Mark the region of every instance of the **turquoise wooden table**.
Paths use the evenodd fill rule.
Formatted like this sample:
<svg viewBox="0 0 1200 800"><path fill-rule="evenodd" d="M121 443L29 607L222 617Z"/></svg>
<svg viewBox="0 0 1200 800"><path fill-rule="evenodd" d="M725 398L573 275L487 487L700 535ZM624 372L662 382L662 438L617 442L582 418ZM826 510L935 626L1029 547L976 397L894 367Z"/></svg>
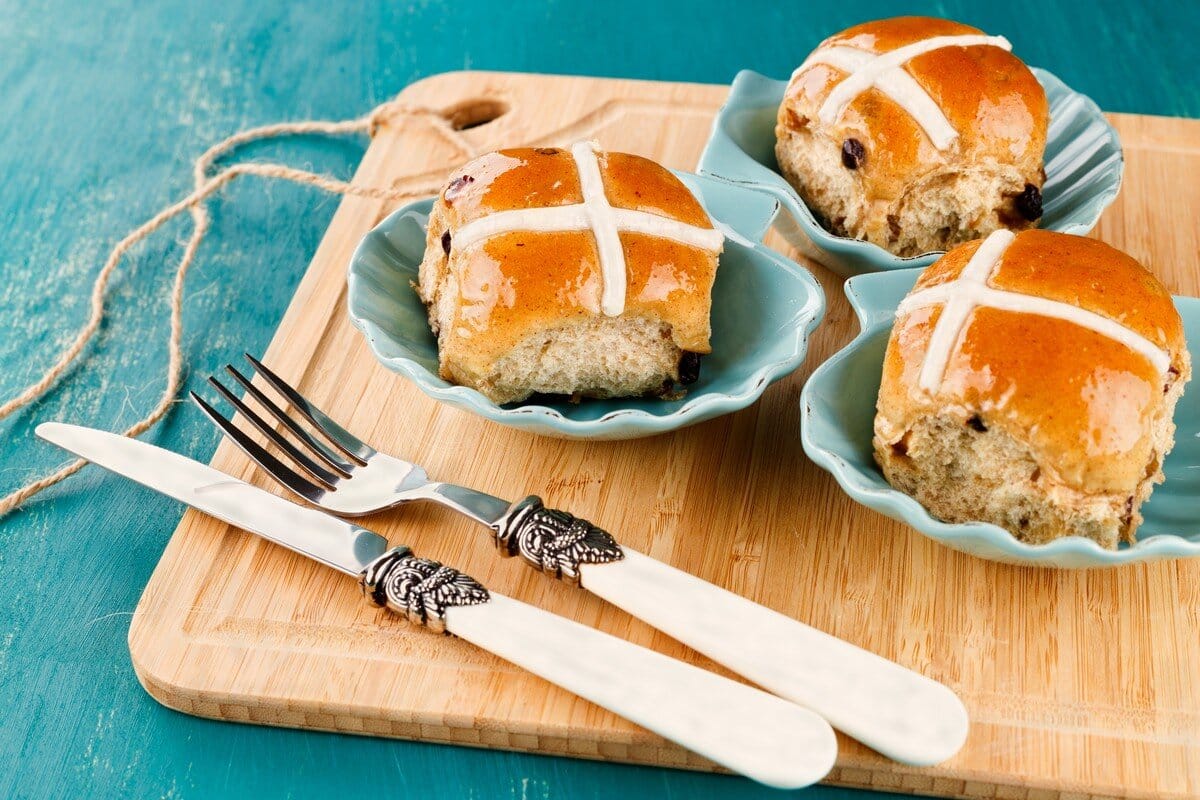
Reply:
<svg viewBox="0 0 1200 800"><path fill-rule="evenodd" d="M438 0L338 9L331 2L243 0L208 3L167 0L135 11L117 3L0 0L0 403L40 375L85 317L88 289L109 249L128 229L189 190L191 160L208 145L243 127L287 119L356 117L422 76L462 68L585 74L722 83L744 67L784 77L824 35L855 22L897 13L895 4L871 0L850 4L690 0L686 3L520 4ZM595 798L616 796L767 797L775 793L732 777L211 722L168 711L147 697L133 677L125 641L130 615L167 538L183 512L181 506L88 469L0 522L0 797L370 797ZM906 11L954 17L1008 37L1027 61L1051 70L1110 110L1192 116L1200 114L1197 6L1007 0L979 7L952 1L910 3ZM264 349L338 201L313 189L248 181L229 189L213 204L214 226L188 283L184 348L190 388L241 350ZM112 313L84 362L35 407L0 422L0 496L63 462L60 454L32 438L35 422L59 418L118 430L144 415L162 390L167 310L161 299L188 228L183 219L170 225L125 260L110 291ZM364 150L365 140L288 141L247 151L347 177ZM147 439L206 460L218 438L189 406L180 405ZM868 793L817 787L813 798L872 797Z"/></svg>

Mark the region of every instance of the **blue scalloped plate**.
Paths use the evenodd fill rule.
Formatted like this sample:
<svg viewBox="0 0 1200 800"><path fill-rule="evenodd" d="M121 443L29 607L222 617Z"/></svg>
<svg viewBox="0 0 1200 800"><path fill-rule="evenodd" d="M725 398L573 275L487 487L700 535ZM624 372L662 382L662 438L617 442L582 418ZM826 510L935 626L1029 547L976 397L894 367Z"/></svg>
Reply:
<svg viewBox="0 0 1200 800"><path fill-rule="evenodd" d="M437 343L428 326L426 310L410 283L416 280L425 245L425 229L433 198L412 203L389 215L362 240L350 261L348 277L348 313L380 362L410 379L430 397L499 423L540 434L564 438L623 439L650 436L738 410L752 404L772 382L793 372L805 359L808 337L824 313L824 294L810 272L759 243L779 209L774 198L715 178L676 173L698 198L726 237L713 292L712 319L712 354L703 359L699 381L679 400L635 398L499 405L472 389L451 384L438 377Z"/></svg>
<svg viewBox="0 0 1200 800"><path fill-rule="evenodd" d="M775 121L787 84L745 69L736 76L728 98L715 120L698 168L701 174L717 176L763 191L779 200L787 212L775 223L789 243L806 256L844 275L927 266L941 254L936 252L902 259L869 242L833 235L822 227L789 183L779 174L775 154ZM1087 97L1072 90L1051 73L1035 68L1031 69L1045 90L1051 113L1045 155L1044 215L1039 225L1044 229L1081 235L1089 232L1119 191L1123 172L1123 154L1118 136L1097 105Z"/></svg>
<svg viewBox="0 0 1200 800"><path fill-rule="evenodd" d="M1176 409L1176 445L1163 464L1166 479L1142 508L1145 519L1134 545L1121 544L1119 550L1109 551L1090 540L1071 536L1038 546L1022 543L998 526L984 523L948 524L933 517L915 499L889 486L872 457L872 430L884 354L898 304L914 285L921 269L851 277L845 289L863 330L857 338L815 370L801 393L802 444L809 457L828 471L855 501L905 523L949 547L986 559L1024 565L1067 568L1102 567L1200 555L1200 386L1190 385ZM1175 303L1182 316L1193 363L1200 363L1200 299L1175 297Z"/></svg>

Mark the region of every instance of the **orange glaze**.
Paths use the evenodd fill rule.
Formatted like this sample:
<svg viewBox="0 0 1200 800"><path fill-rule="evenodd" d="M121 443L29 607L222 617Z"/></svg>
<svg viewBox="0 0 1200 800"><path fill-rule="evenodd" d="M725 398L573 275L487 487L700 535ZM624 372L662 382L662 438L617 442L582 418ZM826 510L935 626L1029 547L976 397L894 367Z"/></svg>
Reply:
<svg viewBox="0 0 1200 800"><path fill-rule="evenodd" d="M1040 230L1030 230L1021 233L1010 246L991 282L995 287L1025 293L1032 293L1080 306L1112 317L1160 347L1176 351L1186 348L1184 329L1166 288L1134 258L1098 240L1068 236Z"/></svg>
<svg viewBox="0 0 1200 800"><path fill-rule="evenodd" d="M993 271L988 284L998 289L1042 296L1109 316L1159 346L1174 352L1184 350L1186 345L1182 323L1167 290L1152 273L1132 257L1098 240L1035 229L1019 232L1007 249L999 265ZM956 279L978 249L981 239L956 247L926 269L914 287L915 291Z"/></svg>
<svg viewBox="0 0 1200 800"><path fill-rule="evenodd" d="M717 258L711 253L667 239L634 233L621 233L621 238L627 266L627 288L626 313L667 320L672 324L672 336L677 346L684 350L705 354L711 352L709 313L711 287L715 279Z"/></svg>
<svg viewBox="0 0 1200 800"><path fill-rule="evenodd" d="M683 183L668 170L655 162L639 156L614 152L602 157L602 171L608 201L615 207L639 210L677 219L688 224L704 228L712 228L711 221L703 208Z"/></svg>
<svg viewBox="0 0 1200 800"><path fill-rule="evenodd" d="M580 318L600 315L602 279L594 237L589 231L513 232L497 236L463 250L451 247L451 268L458 277L459 304L456 319L442 345L451 349L446 357L485 375L491 364L531 334ZM624 314L663 320L671 325L673 342L682 349L702 353L710 352L709 306L717 261L715 254L659 237L623 232L620 236L626 261L627 285ZM452 233L463 225L495 211L555 206L583 202L577 171L568 148L524 148L489 153L456 170L441 198ZM689 190L669 171L649 159L618 153L599 154L607 199L612 205L672 217L689 224L711 229L711 220Z"/></svg>
<svg viewBox="0 0 1200 800"><path fill-rule="evenodd" d="M988 427L1000 425L1013 437L1028 444L1042 468L1063 484L1083 492L1125 492L1141 479L1152 454L1151 424L1164 409L1164 385L1175 376L1161 376L1146 358L1118 342L1071 322L1032 314L977 307L951 357L940 389L932 397L919 388L919 375L932 331L942 311L940 305L915 309L896 321L885 358L876 429L884 439L898 438L915 418L942 409L956 409L963 419L977 413ZM1182 323L1165 289L1137 261L1102 243L1081 237L1032 230L1021 232L1006 253L990 284L995 288L1050 297L1114 318L1167 349L1179 374L1187 376ZM972 241L951 251L922 274L913 292L956 278L980 244Z"/></svg>
<svg viewBox="0 0 1200 800"><path fill-rule="evenodd" d="M449 336L443 338L444 358L468 366L478 375L486 375L492 363L522 340L530 329L544 329L577 316L599 314L600 280L594 238L586 231L547 234L515 232L497 236L451 259L458 277L459 305Z"/></svg>
<svg viewBox="0 0 1200 800"><path fill-rule="evenodd" d="M1149 458L1152 442L1145 434L1163 397L1162 382L1153 366L1142 356L1097 333L1065 321L993 309L978 308L957 352L951 358L941 394L957 398L970 408L986 409L985 424L1006 424L1027 432L1032 449L1052 462L1061 481L1095 491L1116 491L1137 481Z"/></svg>
<svg viewBox="0 0 1200 800"><path fill-rule="evenodd" d="M440 198L447 204L452 229L495 211L558 206L582 202L582 192L572 156L568 150L557 148L522 148L489 153L475 159L454 172Z"/></svg>
<svg viewBox="0 0 1200 800"><path fill-rule="evenodd" d="M848 105L834 127L835 144L854 137L865 146L866 158L859 171L868 200L895 201L917 179L913 169L933 172L953 162L1002 157L1026 175L1039 174L1044 150L1048 112L1044 91L1030 70L1014 54L994 46L946 47L912 58L903 66L935 101L959 135L949 151L938 151L912 116L878 89L867 89ZM902 17L861 24L826 39L820 46L847 45L879 54L934 36L980 34L978 29L940 18ZM793 79L780 112L779 124L794 128L816 118L821 104L846 74L830 65L816 64Z"/></svg>

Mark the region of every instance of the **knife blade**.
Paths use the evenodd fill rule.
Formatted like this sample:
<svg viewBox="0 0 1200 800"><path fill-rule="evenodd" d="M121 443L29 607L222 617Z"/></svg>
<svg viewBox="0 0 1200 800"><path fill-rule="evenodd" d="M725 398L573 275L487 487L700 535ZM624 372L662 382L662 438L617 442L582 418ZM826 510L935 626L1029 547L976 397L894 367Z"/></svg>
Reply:
<svg viewBox="0 0 1200 800"><path fill-rule="evenodd" d="M740 774L776 788L797 788L815 783L830 770L836 756L836 739L827 722L809 710L769 694L485 589L471 577L431 560L414 557L406 547L390 548L384 537L314 509L301 507L203 464L140 441L89 428L58 423L42 423L36 431L40 437L105 468L358 579L372 601L427 627L451 633Z"/></svg>

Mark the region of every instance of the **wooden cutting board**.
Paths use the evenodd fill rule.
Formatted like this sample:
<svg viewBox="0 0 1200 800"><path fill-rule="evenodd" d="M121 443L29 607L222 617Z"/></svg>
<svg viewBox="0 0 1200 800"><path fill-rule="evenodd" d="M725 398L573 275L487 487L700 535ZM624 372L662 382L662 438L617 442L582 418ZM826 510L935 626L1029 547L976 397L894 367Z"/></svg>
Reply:
<svg viewBox="0 0 1200 800"><path fill-rule="evenodd" d="M852 502L802 454L798 434L800 389L810 370L851 338L857 327L835 276L812 264L828 295L828 314L814 337L808 363L745 411L671 434L629 442L567 442L516 432L437 403L376 363L346 316L344 272L357 241L391 209L379 200L344 199L266 355L267 362L366 441L424 465L430 474L515 499L531 492L602 525L633 547L946 683L964 698L974 722L966 748L954 759L930 770L895 765L845 737L830 783L952 797L991 798L1196 797L1200 787L1200 560L1085 572L1014 568L961 555ZM365 603L354 581L190 510L175 531L139 605L128 636L135 669L146 690L166 706L205 717L707 770L713 765L454 638L431 635ZM501 146L565 144L586 137L681 168L693 168L727 87L490 73L453 73L414 83L377 132L354 180L360 184L432 194L452 166ZM1176 293L1200 294L1200 121L1114 115L1128 157L1124 188L1096 234L1150 264ZM486 532L444 509L412 506L365 520L391 540L464 569L494 589L693 663L718 670L709 661L593 597L497 556ZM222 443L213 465L274 490L238 451Z"/></svg>

